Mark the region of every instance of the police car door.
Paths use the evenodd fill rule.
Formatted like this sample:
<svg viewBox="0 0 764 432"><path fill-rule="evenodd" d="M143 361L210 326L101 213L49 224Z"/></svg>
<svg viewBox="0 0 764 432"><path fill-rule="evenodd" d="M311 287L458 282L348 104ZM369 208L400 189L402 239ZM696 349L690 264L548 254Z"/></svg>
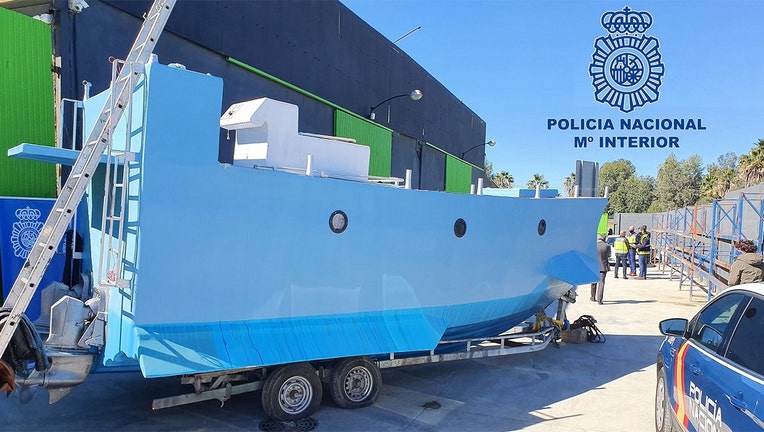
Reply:
<svg viewBox="0 0 764 432"><path fill-rule="evenodd" d="M689 340L678 350L677 365L676 399L677 403L676 412L678 420L689 431L717 432L725 431L746 430L733 427L730 418L737 414L719 408L725 397L722 393L710 380L718 378L718 374L725 368L720 364L724 362L723 357L719 354L722 350L726 339L734 327L743 305L747 304L750 298L743 293L738 292L720 296L704 308L691 322Z"/></svg>
<svg viewBox="0 0 764 432"><path fill-rule="evenodd" d="M739 316L739 320L726 346L724 358L720 363L720 367L708 371L707 378L714 392L718 391L722 395L718 407L725 422L735 431L764 430L764 407L759 406L764 400L764 310L764 300L754 295Z"/></svg>

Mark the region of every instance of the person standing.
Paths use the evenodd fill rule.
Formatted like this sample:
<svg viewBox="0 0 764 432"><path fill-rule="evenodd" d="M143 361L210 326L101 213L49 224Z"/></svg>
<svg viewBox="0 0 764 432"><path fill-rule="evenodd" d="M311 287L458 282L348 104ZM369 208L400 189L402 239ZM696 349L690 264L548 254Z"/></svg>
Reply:
<svg viewBox="0 0 764 432"><path fill-rule="evenodd" d="M756 253L758 248L751 240L741 240L733 242L733 246L743 254L737 256L730 269L730 273L728 282L728 286L764 281L764 263L761 255Z"/></svg>
<svg viewBox="0 0 764 432"><path fill-rule="evenodd" d="M630 271L629 276L636 276L636 254L637 234L634 226L629 226L629 232L626 237L629 243L628 256Z"/></svg>
<svg viewBox="0 0 764 432"><path fill-rule="evenodd" d="M626 231L621 230L620 234L614 241L613 248L615 252L615 271L614 269L615 278L618 278L619 265L622 264L623 270L623 279L628 279L627 275L628 259L628 252L630 248L629 242L626 236Z"/></svg>
<svg viewBox="0 0 764 432"><path fill-rule="evenodd" d="M600 273L600 280L596 283L591 283L591 294L590 301L597 301L600 305L604 304L602 303L604 292L604 288L606 275L609 270L609 263L608 261L611 254L611 246L606 242L604 233L598 236L597 249L597 255L599 263Z"/></svg>
<svg viewBox="0 0 764 432"><path fill-rule="evenodd" d="M641 280L646 280L646 275L647 262L651 253L650 238L650 234L647 230L647 226L643 224L640 228L637 238L636 254L639 261L639 275L634 279Z"/></svg>

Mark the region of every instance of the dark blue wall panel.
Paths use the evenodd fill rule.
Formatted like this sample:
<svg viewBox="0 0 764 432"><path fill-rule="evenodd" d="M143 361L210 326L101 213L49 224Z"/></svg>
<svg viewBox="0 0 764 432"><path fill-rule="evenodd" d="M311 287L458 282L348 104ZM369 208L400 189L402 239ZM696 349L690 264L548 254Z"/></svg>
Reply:
<svg viewBox="0 0 764 432"><path fill-rule="evenodd" d="M419 150L421 141L418 141L414 138L395 133L393 134L392 147L391 176L398 177L405 179L405 173L407 169L412 169L412 188L418 189L419 185L419 173L420 167L419 156L420 152Z"/></svg>
<svg viewBox="0 0 764 432"><path fill-rule="evenodd" d="M420 183L420 189L443 191L445 190L445 176L446 154L425 145L422 149L422 165Z"/></svg>

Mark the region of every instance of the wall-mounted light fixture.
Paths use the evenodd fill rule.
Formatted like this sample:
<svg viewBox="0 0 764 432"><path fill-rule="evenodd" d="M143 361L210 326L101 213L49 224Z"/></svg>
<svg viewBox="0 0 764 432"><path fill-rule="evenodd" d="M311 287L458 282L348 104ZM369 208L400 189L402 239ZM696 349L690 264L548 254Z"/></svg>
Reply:
<svg viewBox="0 0 764 432"><path fill-rule="evenodd" d="M423 95L422 91L418 89L414 89L411 93L397 95L384 100L376 105L370 108L369 118L374 121L375 115L374 110L385 103L397 98L406 97L410 97L411 100L416 101L422 99Z"/></svg>
<svg viewBox="0 0 764 432"><path fill-rule="evenodd" d="M490 146L494 146L496 145L496 141L492 140L489 141L483 144L479 144L472 147L463 152L462 151L461 158L463 159L466 153L476 148L487 145Z"/></svg>

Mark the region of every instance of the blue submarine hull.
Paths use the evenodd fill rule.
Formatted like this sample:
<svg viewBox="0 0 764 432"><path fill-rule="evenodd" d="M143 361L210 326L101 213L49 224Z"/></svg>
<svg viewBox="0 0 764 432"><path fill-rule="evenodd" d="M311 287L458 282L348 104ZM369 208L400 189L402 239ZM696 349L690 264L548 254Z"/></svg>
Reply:
<svg viewBox="0 0 764 432"><path fill-rule="evenodd" d="M152 63L134 101L132 147L137 159L123 167L131 178L121 278L130 281L128 288L107 287L108 323L102 361L106 367L138 363L147 378L366 355L434 350L440 340L496 335L522 322L576 286L598 280L594 235L606 200L594 198L525 199L422 191L217 163L223 81L219 78ZM90 254L96 256L101 240L102 173L95 177L88 202ZM339 233L332 231L329 218L339 210L347 216L347 228ZM86 100L86 109L99 109L105 98ZM94 274L106 273L95 257L90 264ZM459 219L467 226L463 237L455 234Z"/></svg>

